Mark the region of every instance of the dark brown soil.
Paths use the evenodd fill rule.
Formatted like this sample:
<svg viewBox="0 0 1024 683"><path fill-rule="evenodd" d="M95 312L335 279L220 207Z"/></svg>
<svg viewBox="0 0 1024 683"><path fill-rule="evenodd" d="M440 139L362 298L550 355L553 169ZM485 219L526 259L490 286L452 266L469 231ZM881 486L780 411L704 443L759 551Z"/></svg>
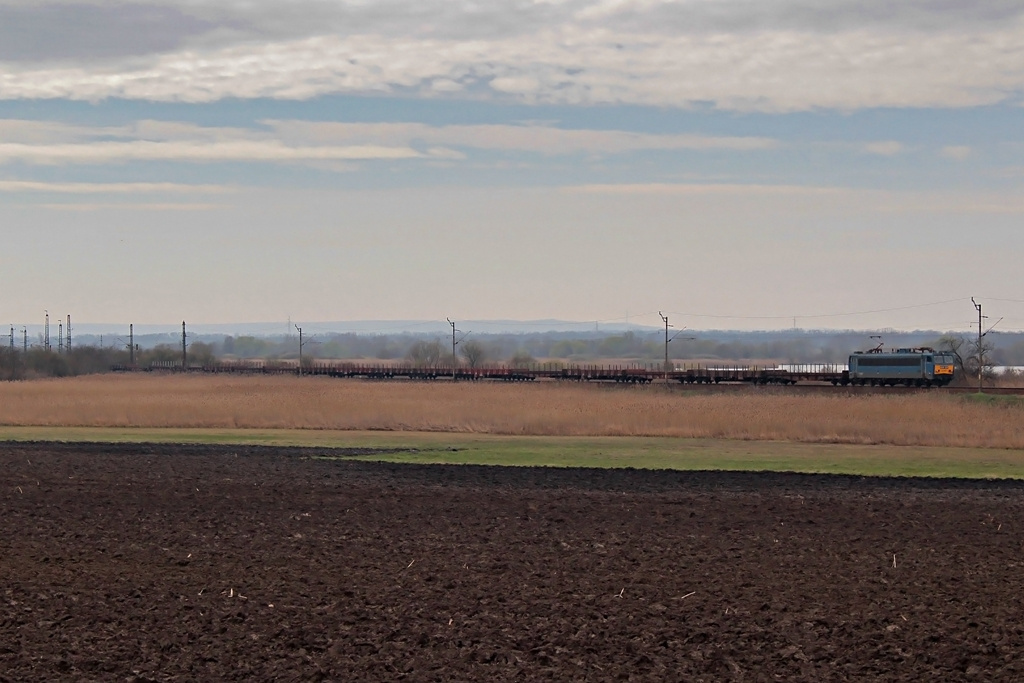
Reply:
<svg viewBox="0 0 1024 683"><path fill-rule="evenodd" d="M442 680L743 681L796 680L1024 680L1024 488L1020 483L873 479L792 475L404 466L317 459L312 450L177 446L0 444L0 681Z"/></svg>

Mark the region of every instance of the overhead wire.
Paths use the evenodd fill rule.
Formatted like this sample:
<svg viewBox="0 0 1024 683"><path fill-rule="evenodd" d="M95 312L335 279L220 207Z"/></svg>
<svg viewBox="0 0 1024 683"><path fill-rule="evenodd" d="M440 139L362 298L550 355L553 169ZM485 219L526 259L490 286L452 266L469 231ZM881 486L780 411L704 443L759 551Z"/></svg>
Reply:
<svg viewBox="0 0 1024 683"><path fill-rule="evenodd" d="M1018 299L1013 299L990 297L978 297L985 301L994 301L1004 303L1024 303L1024 300Z"/></svg>
<svg viewBox="0 0 1024 683"><path fill-rule="evenodd" d="M680 312L671 312L675 315L700 318L727 319L752 320L771 320L814 319L838 317L847 317L909 310L965 301L964 296L953 299L926 303L870 310L836 313L820 314L759 315L754 316L692 313Z"/></svg>
<svg viewBox="0 0 1024 683"><path fill-rule="evenodd" d="M937 301L874 309L842 312L775 315L737 315L675 311L670 311L669 315L687 318L697 318L721 320L813 320L880 314L925 308L967 301L966 296ZM539 320L529 321L510 321L517 327L551 328L554 323L576 327L624 322L646 318L655 315L657 311L648 312L590 320L562 321ZM412 322L395 322L366 329L349 330L355 334L385 334L396 331L408 331L412 329L433 326L443 327L442 321L427 320ZM338 333L338 329L322 324L307 324L306 328L313 331ZM1010 303L1024 303L1024 300L984 296L985 300ZM489 323L500 324L505 321L494 321L467 319L466 322L485 325ZM970 324L959 321L951 324L958 326ZM949 327L949 323L935 325L939 327Z"/></svg>

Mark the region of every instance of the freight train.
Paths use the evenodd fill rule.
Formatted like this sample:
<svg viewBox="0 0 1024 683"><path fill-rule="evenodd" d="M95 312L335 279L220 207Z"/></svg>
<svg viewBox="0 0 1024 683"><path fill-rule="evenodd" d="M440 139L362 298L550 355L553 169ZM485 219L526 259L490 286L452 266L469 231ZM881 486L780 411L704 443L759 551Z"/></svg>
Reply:
<svg viewBox="0 0 1024 683"><path fill-rule="evenodd" d="M646 384L655 381L685 384L743 383L765 385L791 385L805 382L846 386L872 386L939 387L949 385L954 378L955 360L951 354L929 348L897 349L888 352L878 349L850 354L848 365L744 366L695 365L667 370L661 365L564 365L560 363L541 363L523 367L500 365L477 367L433 365L426 367L405 363L393 364L317 360L304 365L300 372L297 364L258 360L214 363L210 365L189 367L189 371L222 373L294 374L317 375L344 378L432 380L439 379L516 381L550 380ZM115 371L167 370L180 368L114 366Z"/></svg>

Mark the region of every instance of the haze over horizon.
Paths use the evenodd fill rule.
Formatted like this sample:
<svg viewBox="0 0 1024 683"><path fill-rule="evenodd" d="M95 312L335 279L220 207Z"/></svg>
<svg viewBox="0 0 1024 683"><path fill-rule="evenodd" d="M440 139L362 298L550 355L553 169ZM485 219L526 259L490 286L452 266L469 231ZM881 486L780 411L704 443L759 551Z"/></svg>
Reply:
<svg viewBox="0 0 1024 683"><path fill-rule="evenodd" d="M999 330L1024 330L1024 139L1024 5L1004 0L883 2L879 0L521 0L475 3L428 0L169 1L0 0L0 277L0 323L38 325L45 309L56 319L134 321L137 325L242 323L246 321L545 320L625 322L657 327L663 311L677 329L924 329L969 331L977 322L972 295Z"/></svg>
<svg viewBox="0 0 1024 683"><path fill-rule="evenodd" d="M307 335L355 334L365 336L386 335L434 335L451 336L450 320L401 320L289 321L250 321L186 324L188 335L219 336L296 336L300 326ZM549 320L455 320L459 334L490 335L545 333L576 333L587 335L594 333L621 334L625 332L662 333L665 323L657 325L622 318L593 321ZM896 334L937 333L961 333L968 337L976 333L976 320L973 329L960 328L831 327L810 325L783 327L754 326L742 327L707 326L703 327L678 327L673 323L669 329L673 337L689 332L705 336L759 334L775 335L789 333L819 335L836 335L889 333ZM75 338L79 340L107 334L125 335L131 326L137 336L147 335L180 337L182 323L91 322L73 320ZM14 327L15 340L18 344L23 331L32 338L44 334L45 322L36 321ZM985 316L986 331L1011 334L1024 334L1021 330L1004 327L1001 319L994 323ZM54 317L50 321L51 338L56 338L59 329L64 331L66 317Z"/></svg>

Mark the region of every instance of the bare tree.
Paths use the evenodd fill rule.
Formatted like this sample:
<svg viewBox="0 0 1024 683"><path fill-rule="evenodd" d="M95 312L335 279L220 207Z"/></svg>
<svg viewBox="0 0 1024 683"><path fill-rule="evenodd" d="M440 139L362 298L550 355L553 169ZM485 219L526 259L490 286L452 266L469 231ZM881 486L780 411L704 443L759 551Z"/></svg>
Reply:
<svg viewBox="0 0 1024 683"><path fill-rule="evenodd" d="M416 342L411 346L407 356L408 360L417 368L433 368L438 366L442 353L441 345L439 341L426 342L421 340Z"/></svg>
<svg viewBox="0 0 1024 683"><path fill-rule="evenodd" d="M465 343L460 346L460 351L470 368L478 368L486 358L486 349L479 341L472 340Z"/></svg>
<svg viewBox="0 0 1024 683"><path fill-rule="evenodd" d="M953 356L956 367L964 376L978 378L980 372L984 378L989 379L994 375L994 365L992 361L994 346L989 340L983 337L980 341L976 338L968 339L961 335L947 334L940 338L937 349Z"/></svg>
<svg viewBox="0 0 1024 683"><path fill-rule="evenodd" d="M994 345L987 339L984 336L980 339L974 339L968 342L969 355L964 358L965 369L973 377L981 377L985 379L991 379L995 376L993 357Z"/></svg>
<svg viewBox="0 0 1024 683"><path fill-rule="evenodd" d="M204 366L211 365L217 361L214 353L214 348L212 344L203 342L193 342L189 347L189 360L199 365Z"/></svg>
<svg viewBox="0 0 1024 683"><path fill-rule="evenodd" d="M510 360L511 367L519 369L527 368L535 363L535 359L526 351L520 348L513 356Z"/></svg>
<svg viewBox="0 0 1024 683"><path fill-rule="evenodd" d="M5 347L0 347L0 379L12 380L22 379L24 376L24 369L22 360L18 351Z"/></svg>
<svg viewBox="0 0 1024 683"><path fill-rule="evenodd" d="M946 334L941 337L937 346L938 350L952 355L957 369L961 371L965 370L964 354L968 352L968 344L966 339L960 335Z"/></svg>

